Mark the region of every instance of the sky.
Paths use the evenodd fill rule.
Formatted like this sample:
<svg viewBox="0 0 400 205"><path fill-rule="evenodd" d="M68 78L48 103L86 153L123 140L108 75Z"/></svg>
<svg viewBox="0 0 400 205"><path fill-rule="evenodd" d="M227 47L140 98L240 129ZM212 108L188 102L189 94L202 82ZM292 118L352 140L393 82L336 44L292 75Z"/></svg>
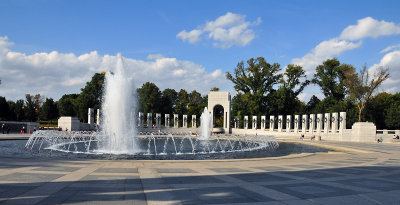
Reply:
<svg viewBox="0 0 400 205"><path fill-rule="evenodd" d="M279 63L283 70L289 63L303 66L309 80L315 72L315 67L327 59L335 57L342 63L351 64L360 70L365 64L371 74L380 68L389 68L391 76L383 85L379 91L394 93L400 91L400 17L399 13L400 1L350 1L328 1L298 0L286 1L258 0L240 1L229 0L207 1L165 1L47 0L0 0L0 95L9 100L25 99L25 94L37 94L57 100L64 94L78 93L96 72L115 71L118 52L123 56L126 69L134 80L137 87L148 81L155 83L160 89L171 88L176 90L185 89L189 91L196 90L205 95L213 86L235 93L233 85L225 76L226 72L233 72L238 62L262 56L270 63ZM298 98L306 102L314 95L324 98L318 86L308 86Z"/></svg>

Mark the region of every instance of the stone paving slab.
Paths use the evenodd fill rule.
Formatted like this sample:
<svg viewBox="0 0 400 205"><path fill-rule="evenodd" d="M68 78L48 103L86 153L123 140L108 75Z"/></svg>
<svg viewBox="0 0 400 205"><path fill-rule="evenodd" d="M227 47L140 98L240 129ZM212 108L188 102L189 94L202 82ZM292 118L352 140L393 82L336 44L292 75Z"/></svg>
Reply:
<svg viewBox="0 0 400 205"><path fill-rule="evenodd" d="M349 150L365 150L369 152L332 152L259 159L237 160L172 161L100 160L71 160L8 158L0 158L0 204L158 204L297 204L400 204L400 156L400 145L386 144L373 144L330 142L321 141L311 143L320 143L326 146L334 146L345 147Z"/></svg>

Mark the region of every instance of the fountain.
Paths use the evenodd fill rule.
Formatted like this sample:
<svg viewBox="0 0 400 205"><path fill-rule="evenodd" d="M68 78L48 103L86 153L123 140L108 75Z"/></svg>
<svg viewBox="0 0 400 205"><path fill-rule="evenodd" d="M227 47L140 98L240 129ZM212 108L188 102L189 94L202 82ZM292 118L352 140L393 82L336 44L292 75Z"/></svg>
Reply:
<svg viewBox="0 0 400 205"><path fill-rule="evenodd" d="M216 158L228 158L236 153L246 153L256 151L269 151L274 150L279 146L275 138L271 136L246 136L224 135L211 135L212 123L212 118L206 106L201 116L200 134L197 138L189 133L153 132L145 133L138 133L136 129L136 98L135 89L132 78L127 77L122 57L119 53L115 73L110 72L106 74L102 103L102 113L99 130L94 132L38 131L32 134L26 143L25 148L33 152L50 152L69 153L89 155L98 155L129 156L135 158L148 158L148 156L157 156L157 159L180 159L182 155L184 159L200 159L192 156L202 156L201 159L217 156Z"/></svg>
<svg viewBox="0 0 400 205"><path fill-rule="evenodd" d="M100 124L100 131L97 137L99 143L97 151L102 153L125 154L133 154L139 151L135 141L135 136L137 135L136 126L136 106L135 87L133 83L133 80L126 75L121 54L118 54L115 74L107 71L105 78L104 88L102 102L102 116Z"/></svg>
<svg viewBox="0 0 400 205"><path fill-rule="evenodd" d="M208 111L207 107L205 107L202 114L201 113L200 122L200 134L199 139L203 140L207 140L210 138L212 126L212 117L210 113Z"/></svg>

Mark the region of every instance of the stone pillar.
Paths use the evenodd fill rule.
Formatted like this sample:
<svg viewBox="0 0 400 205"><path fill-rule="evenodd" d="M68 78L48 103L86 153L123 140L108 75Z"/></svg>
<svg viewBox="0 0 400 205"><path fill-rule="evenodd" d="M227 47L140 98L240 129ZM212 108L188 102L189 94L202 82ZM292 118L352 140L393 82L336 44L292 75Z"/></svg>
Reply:
<svg viewBox="0 0 400 205"><path fill-rule="evenodd" d="M88 108L88 124L94 124L94 108Z"/></svg>
<svg viewBox="0 0 400 205"><path fill-rule="evenodd" d="M290 133L291 128L291 124L292 116L291 115L287 115L286 118L287 118L286 121L286 132Z"/></svg>
<svg viewBox="0 0 400 205"><path fill-rule="evenodd" d="M330 113L325 113L324 122L324 133L327 134L328 134L331 128L331 117Z"/></svg>
<svg viewBox="0 0 400 205"><path fill-rule="evenodd" d="M100 125L100 109L97 109L96 122L97 125Z"/></svg>
<svg viewBox="0 0 400 205"><path fill-rule="evenodd" d="M270 125L269 129L270 131L274 131L274 129L275 117L274 116L270 116Z"/></svg>
<svg viewBox="0 0 400 205"><path fill-rule="evenodd" d="M266 126L265 127L266 123L266 116L261 116L261 130L265 130Z"/></svg>
<svg viewBox="0 0 400 205"><path fill-rule="evenodd" d="M345 128L346 130L346 112L340 112L339 123L340 123L339 127L339 131L342 132Z"/></svg>
<svg viewBox="0 0 400 205"><path fill-rule="evenodd" d="M300 116L299 115L295 115L294 118L295 118L294 121L294 133L298 133L300 121Z"/></svg>
<svg viewBox="0 0 400 205"><path fill-rule="evenodd" d="M139 112L138 115L138 127L143 127L144 125L144 113L143 112Z"/></svg>
<svg viewBox="0 0 400 205"><path fill-rule="evenodd" d="M182 126L183 128L187 128L187 115L183 115L183 119L182 117L183 120L182 123L183 121Z"/></svg>
<svg viewBox="0 0 400 205"><path fill-rule="evenodd" d="M157 128L161 128L161 113L156 113L156 126Z"/></svg>
<svg viewBox="0 0 400 205"><path fill-rule="evenodd" d="M305 136L307 130L308 118L308 114L307 116L306 114L302 116L302 132Z"/></svg>
<svg viewBox="0 0 400 205"><path fill-rule="evenodd" d="M224 106L224 127L225 133L228 133L229 135L230 131L230 104L229 107L225 108L227 109L226 111Z"/></svg>
<svg viewBox="0 0 400 205"><path fill-rule="evenodd" d="M197 121L196 115L192 115L192 128L197 128L196 119Z"/></svg>
<svg viewBox="0 0 400 205"><path fill-rule="evenodd" d="M255 130L257 129L257 116L252 116L252 129Z"/></svg>
<svg viewBox="0 0 400 205"><path fill-rule="evenodd" d="M174 128L178 128L179 126L179 117L178 119L179 115L180 114L174 114L174 120L173 118Z"/></svg>
<svg viewBox="0 0 400 205"><path fill-rule="evenodd" d="M338 113L336 112L337 113L333 113L332 116L331 120L332 126L332 133L336 133L336 132L338 128Z"/></svg>
<svg viewBox="0 0 400 205"><path fill-rule="evenodd" d="M153 124L152 123L152 113L147 113L147 126L148 128L152 128Z"/></svg>
<svg viewBox="0 0 400 205"><path fill-rule="evenodd" d="M248 116L244 116L244 129L248 129Z"/></svg>
<svg viewBox="0 0 400 205"><path fill-rule="evenodd" d="M239 125L240 119L239 121L239 116L235 116L234 123L234 127L237 129L239 129Z"/></svg>
<svg viewBox="0 0 400 205"><path fill-rule="evenodd" d="M170 114L165 114L165 127L168 128L170 127Z"/></svg>
<svg viewBox="0 0 400 205"><path fill-rule="evenodd" d="M284 116L280 115L278 117L278 132L282 132L283 122L283 117Z"/></svg>
<svg viewBox="0 0 400 205"><path fill-rule="evenodd" d="M317 118L316 120L317 126L316 130L317 128L317 133L320 134L322 129L323 117L323 115L321 114L317 114Z"/></svg>
<svg viewBox="0 0 400 205"><path fill-rule="evenodd" d="M310 114L310 117L309 122L310 122L309 127L309 131L312 135L314 133L315 127L315 114Z"/></svg>

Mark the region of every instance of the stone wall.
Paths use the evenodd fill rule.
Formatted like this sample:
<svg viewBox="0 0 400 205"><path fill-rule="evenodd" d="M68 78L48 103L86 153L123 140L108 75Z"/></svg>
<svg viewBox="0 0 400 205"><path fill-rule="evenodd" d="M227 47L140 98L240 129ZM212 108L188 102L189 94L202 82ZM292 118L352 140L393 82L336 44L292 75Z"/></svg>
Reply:
<svg viewBox="0 0 400 205"><path fill-rule="evenodd" d="M26 122L8 121L0 121L0 127L3 123L7 128L10 128L10 133L20 133L22 128L25 127L25 133L29 133L29 129L32 133L34 129L37 129L38 131L40 124L37 122ZM2 134L2 129L1 132Z"/></svg>

